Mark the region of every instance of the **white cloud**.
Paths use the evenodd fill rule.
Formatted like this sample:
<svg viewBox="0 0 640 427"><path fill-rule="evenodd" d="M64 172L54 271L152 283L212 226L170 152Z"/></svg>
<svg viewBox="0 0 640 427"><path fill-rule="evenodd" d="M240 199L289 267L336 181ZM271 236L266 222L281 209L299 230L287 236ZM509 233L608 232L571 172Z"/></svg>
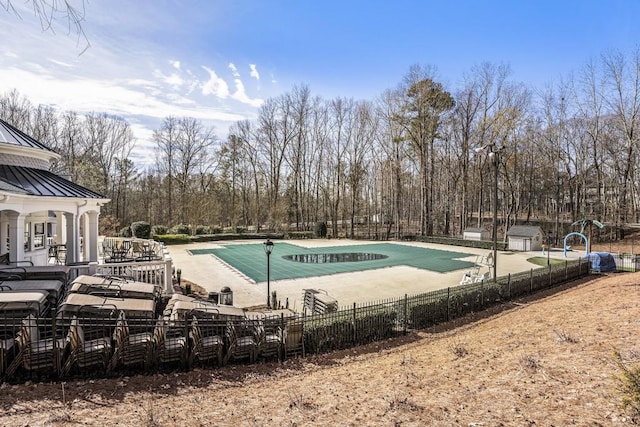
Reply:
<svg viewBox="0 0 640 427"><path fill-rule="evenodd" d="M236 91L232 94L232 98L242 103L255 107L259 107L263 104L264 100L257 98L252 100L246 93L245 88L243 82L237 77L234 81Z"/></svg>
<svg viewBox="0 0 640 427"><path fill-rule="evenodd" d="M233 63L229 63L228 67L230 68L234 77L239 78L240 76L239 72L238 72L236 67Z"/></svg>
<svg viewBox="0 0 640 427"><path fill-rule="evenodd" d="M61 111L74 111L79 113L102 112L123 117L131 124L137 141L132 155L141 166L154 162L148 150L152 144L152 132L159 127L163 119L169 116L192 117L216 128L221 137L234 122L255 117L257 107L264 102L260 99L253 99L246 92L241 76L248 77L246 65L238 66L228 60L222 63L214 62L208 66L190 68L193 63L178 61L176 57L189 52L182 52L171 58L166 56L166 47L136 38L117 37L117 32L107 30L123 24L115 21L91 35L91 48L79 56L84 46L78 47L75 38L36 31L26 22L4 15L0 12L0 28L5 28L8 38L0 48L0 93L15 88L35 105L49 105ZM251 78L258 78L253 74L254 67L250 66ZM232 75L221 67L227 65Z"/></svg>
<svg viewBox="0 0 640 427"><path fill-rule="evenodd" d="M229 89L227 84L222 78L218 77L215 71L205 66L201 66L209 73L209 80L201 85L202 93L204 95L210 95L212 94L220 98L225 99L229 96Z"/></svg>
<svg viewBox="0 0 640 427"><path fill-rule="evenodd" d="M229 63L228 66L232 73L234 77L234 81L235 91L230 97L240 102L254 107L258 107L262 105L264 101L261 99L251 99L247 94L239 72L238 72L237 68L234 63Z"/></svg>
<svg viewBox="0 0 640 427"><path fill-rule="evenodd" d="M0 79L6 87L10 88L14 87L34 103L56 106L62 110L70 110L82 113L98 111L125 117L132 116L138 116L162 119L170 115L194 117L198 119L231 122L246 119L246 115L225 112L223 108L210 107L187 100L181 97L170 96L164 91L158 89L157 93L164 96L167 100L151 95L147 87L137 88L126 88L117 81L88 79L76 79L62 80L49 76L12 68L0 69Z"/></svg>
<svg viewBox="0 0 640 427"><path fill-rule="evenodd" d="M260 75L258 71L257 70L256 64L249 64L250 70L250 75L253 79L254 78L259 81L260 79Z"/></svg>
<svg viewBox="0 0 640 427"><path fill-rule="evenodd" d="M64 62L53 59L49 59L50 62L56 65L67 68L72 68L73 66L74 65L67 62Z"/></svg>
<svg viewBox="0 0 640 427"><path fill-rule="evenodd" d="M159 70L154 70L153 76L157 78L163 82L171 86L175 89L177 89L182 86L185 82L183 78L179 74L175 73L170 74L166 75Z"/></svg>

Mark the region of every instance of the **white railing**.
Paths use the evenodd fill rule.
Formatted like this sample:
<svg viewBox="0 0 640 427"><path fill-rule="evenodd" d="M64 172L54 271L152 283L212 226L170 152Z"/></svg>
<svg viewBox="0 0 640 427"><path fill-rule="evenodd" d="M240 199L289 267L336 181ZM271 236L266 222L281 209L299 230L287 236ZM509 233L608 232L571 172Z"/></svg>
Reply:
<svg viewBox="0 0 640 427"><path fill-rule="evenodd" d="M92 275L96 274L129 277L135 280L160 286L166 294L173 294L173 264L164 244L153 240L115 237L105 237L100 246L100 263L89 263L88 274ZM106 248L122 248L125 241L133 246L134 242L140 247L144 247L145 253L141 258L146 260L136 260L134 255L132 259L116 260L110 258Z"/></svg>
<svg viewBox="0 0 640 427"><path fill-rule="evenodd" d="M108 276L121 276L128 277L137 281L153 284L162 288L166 294L173 294L172 265L171 258L159 261L108 263L89 263L88 274L92 275L96 274Z"/></svg>

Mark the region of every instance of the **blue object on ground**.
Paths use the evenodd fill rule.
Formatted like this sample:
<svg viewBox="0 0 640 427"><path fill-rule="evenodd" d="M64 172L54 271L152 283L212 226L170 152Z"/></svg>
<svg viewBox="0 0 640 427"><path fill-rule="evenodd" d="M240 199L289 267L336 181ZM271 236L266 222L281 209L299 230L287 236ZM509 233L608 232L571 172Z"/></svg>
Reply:
<svg viewBox="0 0 640 427"><path fill-rule="evenodd" d="M613 272L617 271L614 256L607 252L590 252L586 257L587 260L589 260L591 270L595 271L604 272Z"/></svg>

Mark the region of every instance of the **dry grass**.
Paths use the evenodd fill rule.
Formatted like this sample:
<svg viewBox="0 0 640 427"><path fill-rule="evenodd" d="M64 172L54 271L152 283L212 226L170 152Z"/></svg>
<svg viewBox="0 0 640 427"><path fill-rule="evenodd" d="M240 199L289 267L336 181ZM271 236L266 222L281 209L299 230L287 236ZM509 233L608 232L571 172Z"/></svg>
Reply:
<svg viewBox="0 0 640 427"><path fill-rule="evenodd" d="M418 332L406 337L319 357L275 363L139 377L70 382L65 384L63 398L60 384L0 385L0 426L56 425L239 426L422 426L427 425L450 426L607 426L632 425L633 419L622 406L619 365L612 356L616 350L629 368L639 363L640 343L637 338L640 325L640 274L617 274L600 278L535 299L512 305L502 312L454 327Z"/></svg>

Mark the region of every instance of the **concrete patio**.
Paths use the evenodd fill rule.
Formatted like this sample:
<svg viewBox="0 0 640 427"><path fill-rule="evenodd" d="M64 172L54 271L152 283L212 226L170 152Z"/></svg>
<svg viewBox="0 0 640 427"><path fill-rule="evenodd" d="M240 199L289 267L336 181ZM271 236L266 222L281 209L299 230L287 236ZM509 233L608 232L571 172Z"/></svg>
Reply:
<svg viewBox="0 0 640 427"><path fill-rule="evenodd" d="M311 288L324 290L342 306L400 297L405 294L413 295L458 285L467 268L447 273L441 273L404 266L397 266L380 269L305 278L271 281L270 286L271 291L276 291L278 298L284 306L288 298L289 307L298 311L302 309L303 289ZM208 242L168 246L169 253L176 269L180 269L183 278L201 286L209 292L219 292L221 288L227 286L233 291L234 305L241 307L265 305L267 296L267 282L254 283L229 265L222 262L214 255L191 255L189 251L193 249L205 249L237 244L252 244L261 245L263 241L249 240L251 241ZM544 256L540 251L534 252L498 252L498 276L525 271L539 267L527 261L528 258ZM471 256L461 259L474 262L477 256L487 255L490 250L412 242L394 242L397 244L469 253ZM314 239L310 240L286 240L287 243L307 248L361 245L368 242L348 240L333 240ZM552 249L549 256L558 259L565 259L562 249ZM583 256L583 252L569 251L566 260L573 260ZM266 255L252 261L263 264L266 270ZM275 245L272 257L278 256L277 251L278 241L274 241Z"/></svg>

